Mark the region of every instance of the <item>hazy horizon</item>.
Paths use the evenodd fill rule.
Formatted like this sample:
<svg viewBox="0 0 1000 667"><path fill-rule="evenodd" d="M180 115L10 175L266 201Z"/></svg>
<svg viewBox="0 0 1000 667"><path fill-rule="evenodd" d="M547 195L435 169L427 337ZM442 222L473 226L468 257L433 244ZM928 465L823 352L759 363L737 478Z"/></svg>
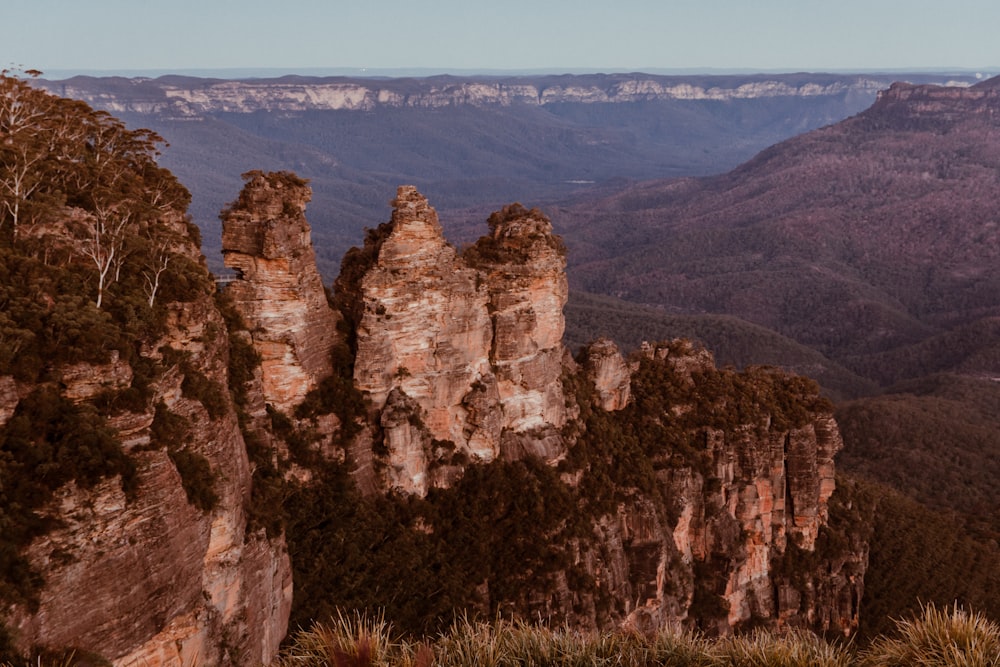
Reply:
<svg viewBox="0 0 1000 667"><path fill-rule="evenodd" d="M269 68L234 67L228 68L150 69L58 69L43 71L42 78L57 81L79 76L100 77L154 78L173 75L212 79L266 79L286 76L372 78L418 78L445 75L464 77L484 76L509 77L526 76L638 73L662 76L705 76L791 74L805 72L820 74L871 74L945 74L959 76L974 76L984 79L1000 74L1000 67L986 68L918 68L831 70L814 71L791 68L763 70L732 68L639 68L635 69L597 68L566 68L562 69L534 68L508 70L448 68L331 68L316 67L306 68Z"/></svg>
<svg viewBox="0 0 1000 667"><path fill-rule="evenodd" d="M993 32L1000 21L1000 4L987 0L844 0L839 3L719 0L715 2L632 0L592 6L561 0L543 3L515 0L500 5L467 0L348 2L309 0L280 4L258 0L177 1L140 5L124 0L95 0L86 4L64 0L13 0L3 9L8 30L0 47L0 67L22 66L52 73L190 72L231 70L300 72L308 70L470 72L665 72L700 73L793 72L1000 71Z"/></svg>

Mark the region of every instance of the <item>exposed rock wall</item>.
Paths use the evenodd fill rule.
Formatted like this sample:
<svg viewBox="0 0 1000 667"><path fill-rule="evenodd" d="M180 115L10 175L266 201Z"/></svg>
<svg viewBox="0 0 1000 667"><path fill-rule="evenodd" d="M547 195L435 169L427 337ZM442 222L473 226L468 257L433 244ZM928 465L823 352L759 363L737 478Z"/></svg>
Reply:
<svg viewBox="0 0 1000 667"><path fill-rule="evenodd" d="M596 394L598 407L607 411L617 411L625 407L629 401L631 379L630 370L615 343L609 339L601 338L589 345L586 350L583 368L589 383L593 385Z"/></svg>
<svg viewBox="0 0 1000 667"><path fill-rule="evenodd" d="M237 272L236 279L226 288L249 327L254 345L261 357L265 401L287 414L332 370L330 355L337 338L337 315L328 305L321 279L316 268L309 227L303 212L312 194L306 182L288 173L248 172L245 186L239 197L221 215L223 223L222 243L225 265Z"/></svg>
<svg viewBox="0 0 1000 667"><path fill-rule="evenodd" d="M871 97L894 81L891 77L815 75L811 76L681 77L644 74L614 74L597 76L513 77L504 80L459 78L447 82L431 79L422 82L385 80L332 78L294 81L269 80L265 82L245 81L134 81L131 87L108 93L89 81L41 82L47 88L113 112L163 113L182 118L220 112L250 113L263 110L279 112L322 110L372 110L382 108L425 108L522 104L536 106L565 103L625 103L658 100L707 100L724 101L797 96L811 98L848 95Z"/></svg>
<svg viewBox="0 0 1000 667"><path fill-rule="evenodd" d="M562 375L580 374L592 387L594 410L623 411L632 399L632 376L641 362L626 363L611 341L598 341L583 352L580 368L564 359L562 310L566 299L565 261L560 243L543 214L514 204L490 216L490 232L460 256L443 240L435 212L413 187L401 187L391 221L370 234L365 251L344 269L357 276L356 285L343 287L357 313L355 383L370 398L381 435L384 486L422 495L434 486L447 486L464 468L454 463L454 450L467 453L472 461L509 460L532 456L556 463L574 443L573 429L561 430L578 415L574 397L564 395ZM824 566L792 582L780 565L796 553L813 554L828 517L827 503L834 490L832 457L842 444L831 415L821 412L798 424L775 426L768 408L751 405L767 395L715 396L713 408L705 404L703 384L741 382L717 370L711 353L686 341L643 346L642 355L674 380L678 399L666 407L662 420L691 424L687 438L699 452L684 467L668 448L650 462L660 467L658 499L640 494L595 523L595 541L580 545L580 563L598 584L598 593L572 592L562 585L534 611L560 615L585 628L621 623L644 630L697 620L708 630L727 632L733 627L759 622L848 632L856 625L864 555L849 553L808 556ZM720 427L696 424L725 412L747 413L749 422ZM739 400L751 404L733 411L725 403ZM589 612L566 611L566 600Z"/></svg>
<svg viewBox="0 0 1000 667"><path fill-rule="evenodd" d="M509 458L538 452L552 459L563 450L555 433L567 420L567 407L561 384L564 322L562 312L567 296L564 252L547 219L539 213L512 206L491 219L491 233L462 257L445 241L435 212L412 185L399 187L391 220L366 242L369 265L360 267L353 310L358 313L354 384L369 397L375 412L387 411L380 420L388 448L390 485L423 494L430 484L443 483L452 473L446 469L436 478L430 470L448 463L434 453L435 441L447 443L473 460L488 462L502 455ZM404 404L411 413L409 419L401 419ZM539 437L541 431L549 431L550 437Z"/></svg>
<svg viewBox="0 0 1000 667"><path fill-rule="evenodd" d="M857 626L867 552L844 546L832 552L817 553L818 538L828 521L828 502L834 490L833 457L843 444L830 413L814 413L807 423L789 428L773 428L765 411L762 420L735 428L700 427L691 433L706 458L703 466L669 467L658 477L665 506L643 496L622 503L616 515L606 516L598 526L600 559L592 557L587 569L614 601L612 607L626 625L644 631L697 620L704 630L725 633L738 626L757 623L802 627L848 634ZM709 354L688 344L677 342L670 345L644 346L645 355L695 390L715 368ZM592 380L601 378L593 368L624 366L604 344L596 343L586 353L585 371ZM677 403L670 409L674 416L687 415L692 407Z"/></svg>
<svg viewBox="0 0 1000 667"><path fill-rule="evenodd" d="M497 379L504 430L513 434L534 430L561 428L567 419L566 405L560 381L563 352L562 339L565 326L563 310L568 297L565 250L546 217L537 210L529 211L515 204L493 214L489 220L490 234L480 239L466 256L474 259L489 293L488 307L493 329L493 343L489 358Z"/></svg>
<svg viewBox="0 0 1000 667"><path fill-rule="evenodd" d="M391 390L397 388L419 403L425 414L421 417L433 437L458 442L465 440L460 404L474 382L489 374L488 355L492 334L486 310L487 294L478 283L476 272L464 265L453 247L445 242L436 213L413 187L401 187L396 197L389 232L379 247L377 263L363 276L363 316L358 327L355 382L377 408L384 405ZM487 460L493 457L487 452L482 452Z"/></svg>
<svg viewBox="0 0 1000 667"><path fill-rule="evenodd" d="M263 532L248 532L246 508L251 486L251 471L243 438L226 389L229 343L222 318L214 304L207 272L202 267L205 290L195 301L167 304L166 332L160 339L144 341L142 355L163 369L151 382L144 411L121 410L108 419L137 470L136 487L126 494L117 476L86 489L72 482L60 488L39 513L56 521L53 528L30 543L24 553L33 567L45 575L36 609L12 608L6 622L20 646L70 646L100 654L116 665L263 664L273 659L286 632L291 603L291 567L283 539L268 539ZM127 388L134 370L115 354L107 365L72 364L55 375L63 379L63 395L77 402L90 400L99 391ZM210 507L200 508L187 497L184 475L191 473L175 463L171 449L202 459L211 471L210 487L217 500ZM155 439L153 426L157 409L168 412L189 425L171 443ZM194 373L221 402L210 410L186 386ZM200 257L198 249L191 244L178 252Z"/></svg>
<svg viewBox="0 0 1000 667"><path fill-rule="evenodd" d="M719 374L709 352L685 342L647 346L627 363L611 341L596 341L574 364L562 347L563 311L567 293L563 250L546 217L513 204L490 218L490 233L461 255L444 240L435 212L413 187L399 188L391 221L371 233L365 250L346 263L343 302L354 330L353 383L368 398L370 411L352 441L341 443L367 494L394 489L419 495L453 484L469 464L534 456L556 465L586 434L582 413L611 413L685 428L683 443L643 442L655 484L620 493L614 509L592 517L591 536L575 538L573 567L586 573L586 587L566 569L554 574L552 592L524 591L525 604L582 628L630 627L644 631L685 623L718 632L756 623L848 632L856 625L864 571L864 550L822 551L833 485L833 457L842 444L832 416L820 410L790 424L777 424L756 395L741 394L748 420L723 426L711 421L729 409L730 393L702 396L705 383L723 386L735 376ZM223 319L207 292L195 301L170 304L165 335L143 345L142 354L162 365L145 410L119 412L111 422L138 468L138 492L127 496L116 477L91 488L65 485L44 511L62 523L27 547L28 559L47 575L37 610L15 609L8 622L23 644L73 645L103 654L116 665L257 664L270 661L285 633L291 602L290 562L283 541L247 529L251 468L234 406L228 399L213 409L184 388L195 372L225 395L230 342ZM249 382L242 407L265 444L274 444L264 404L289 412L331 371L338 318L329 307L315 268L303 210L309 194L305 183L291 175L253 173L238 201L224 213L227 264L241 274L229 288L264 363ZM200 509L187 498L182 472L152 431L157 405L193 425L182 447L208 461L216 504ZM57 371L64 395L79 403L129 386L135 371L118 356L101 365L73 364ZM654 415L633 414L643 364L649 362L670 379L673 399ZM10 379L0 380L0 416L7 419L27 390ZM584 407L563 390L565 386L591 385L592 400ZM578 489L590 469L568 467L562 479ZM329 414L321 429L327 436L340 426Z"/></svg>

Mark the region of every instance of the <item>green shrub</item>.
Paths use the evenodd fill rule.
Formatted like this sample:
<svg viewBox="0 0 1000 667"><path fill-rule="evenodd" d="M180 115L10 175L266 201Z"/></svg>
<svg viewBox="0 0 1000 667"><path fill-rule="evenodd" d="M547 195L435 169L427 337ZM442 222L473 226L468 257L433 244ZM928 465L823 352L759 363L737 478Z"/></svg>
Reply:
<svg viewBox="0 0 1000 667"><path fill-rule="evenodd" d="M326 414L335 414L340 422L341 428L339 436L342 442L348 442L357 434L361 427L359 423L367 414L367 405L363 395L354 385L353 374L353 353L345 342L337 342L331 352L333 371L330 376L321 381L318 387L308 393L301 404L296 408L295 415L298 419L307 419Z"/></svg>
<svg viewBox="0 0 1000 667"><path fill-rule="evenodd" d="M179 474L188 502L203 511L210 511L216 507L219 499L214 489L216 475L212 472L210 463L205 456L190 449L192 424L189 419L170 410L161 400L155 407L154 418L150 428L150 447L165 449Z"/></svg>
<svg viewBox="0 0 1000 667"><path fill-rule="evenodd" d="M211 468L209 461L204 455L186 448L170 447L167 450L169 457L174 464L180 476L182 485L189 503L201 510L207 512L212 510L217 506L219 499L214 487L216 477Z"/></svg>
<svg viewBox="0 0 1000 667"><path fill-rule="evenodd" d="M105 478L119 476L123 490L128 494L134 492L137 482L135 464L122 449L116 434L92 406L75 404L61 396L55 388L42 385L20 401L11 418L0 430L0 509L0 599L32 605L42 580L41 575L31 570L19 551L33 539L51 527L34 512L50 499L54 491L72 480L84 488L90 488Z"/></svg>
<svg viewBox="0 0 1000 667"><path fill-rule="evenodd" d="M155 407L154 416L150 429L151 447L156 448L163 448L167 449L180 446L190 440L191 423L187 418L171 411L164 402L160 400Z"/></svg>
<svg viewBox="0 0 1000 667"><path fill-rule="evenodd" d="M210 379L191 362L190 353L186 351L179 351L165 346L161 351L165 365L176 364L183 376L181 388L183 396L199 401L207 411L211 419L215 420L225 415L230 407L224 392L218 383Z"/></svg>

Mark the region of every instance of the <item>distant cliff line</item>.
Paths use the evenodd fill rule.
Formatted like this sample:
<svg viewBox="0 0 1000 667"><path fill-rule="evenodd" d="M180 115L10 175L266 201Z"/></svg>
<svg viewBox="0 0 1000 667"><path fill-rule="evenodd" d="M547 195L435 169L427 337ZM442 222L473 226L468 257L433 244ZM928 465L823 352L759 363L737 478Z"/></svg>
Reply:
<svg viewBox="0 0 1000 667"><path fill-rule="evenodd" d="M639 74L611 74L508 77L468 77L438 76L425 78L367 79L341 77L309 77L289 76L273 79L225 80L174 76L146 79L76 77L64 81L40 82L44 87L59 95L82 100L114 113L168 114L179 117L194 117L210 113L250 113L258 111L292 112L342 110L365 111L381 108L435 108L459 106L547 105L565 103L622 103L666 100L715 101L785 97L813 97L849 95L872 97L898 79L899 75L785 74L749 75L670 76ZM974 80L917 74L908 80L965 86Z"/></svg>

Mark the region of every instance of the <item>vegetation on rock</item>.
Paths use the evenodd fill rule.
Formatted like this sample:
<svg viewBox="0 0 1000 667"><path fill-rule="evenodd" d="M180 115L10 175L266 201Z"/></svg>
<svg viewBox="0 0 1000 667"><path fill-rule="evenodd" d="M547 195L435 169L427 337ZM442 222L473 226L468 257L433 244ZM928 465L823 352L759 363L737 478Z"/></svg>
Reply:
<svg viewBox="0 0 1000 667"><path fill-rule="evenodd" d="M463 476L448 488L432 488L426 497L359 495L342 465L329 464L313 484L293 486L285 504L287 536L296 578L292 626L328 620L341 608L384 614L395 626L408 633L432 633L444 629L456 613L482 619L500 612L530 619L542 614L556 623L565 618L551 599L563 585L581 601L593 597L597 605L607 605L607 593L576 562L577 554L597 544L593 525L603 516L614 514L620 502L649 497L663 518L676 521L676 498L666 497L662 470L692 468L711 478L700 430L710 426L728 434L748 427L785 429L801 426L828 406L813 383L762 368L739 373L703 366L692 380L665 362L640 356L633 386L634 403L618 413L591 408L583 383L577 386L583 420L567 459L556 470L534 459L466 466ZM715 617L726 614L713 590L698 609ZM691 405L691 410L674 417L676 405ZM677 343L677 352L691 352L686 344Z"/></svg>
<svg viewBox="0 0 1000 667"><path fill-rule="evenodd" d="M145 130L129 131L120 121L77 102L53 96L7 74L0 75L0 205L0 371L27 383L46 379L45 372L63 363L106 362L114 349L127 361L133 360L137 340L154 338L164 325L164 302L190 300L212 289L205 270L179 247L190 243L195 229L181 215L191 196L168 171L155 165L157 134Z"/></svg>
<svg viewBox="0 0 1000 667"><path fill-rule="evenodd" d="M155 158L161 138L149 130L128 130L121 121L78 102L56 97L5 71L0 74L0 377L4 379L6 408L13 411L0 428L0 602L34 611L46 573L32 570L22 551L35 539L59 526L58 516L44 509L59 488L91 489L104 480L117 478L130 504L137 497L138 470L111 423L156 414L150 435L152 446L165 445L180 474L190 501L205 511L214 506L213 475L205 457L184 447L185 418L172 419L154 405L154 386L171 368L170 352L161 356L156 344L168 331L172 305L204 299L214 288L197 250L198 230L183 214L191 195ZM190 362L183 380L185 395L197 394L211 412L213 407Z"/></svg>

